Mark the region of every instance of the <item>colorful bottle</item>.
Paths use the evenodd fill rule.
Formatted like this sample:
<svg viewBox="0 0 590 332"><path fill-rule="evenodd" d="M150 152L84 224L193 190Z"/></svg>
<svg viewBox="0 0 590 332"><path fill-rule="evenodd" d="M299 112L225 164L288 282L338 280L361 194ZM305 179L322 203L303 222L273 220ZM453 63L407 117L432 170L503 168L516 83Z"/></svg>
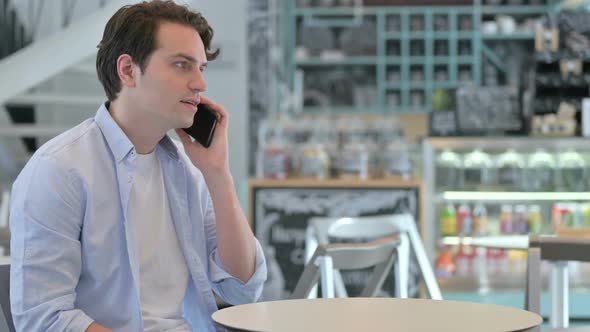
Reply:
<svg viewBox="0 0 590 332"><path fill-rule="evenodd" d="M443 236L455 236L457 233L457 216L456 211L453 205L449 202L443 209L441 213L441 232Z"/></svg>
<svg viewBox="0 0 590 332"><path fill-rule="evenodd" d="M471 235L473 226L473 219L469 205L464 203L459 206L457 216L457 232L461 235Z"/></svg>
<svg viewBox="0 0 590 332"><path fill-rule="evenodd" d="M475 235L486 235L488 232L488 222L487 211L486 207L481 202L475 205L473 212L473 231Z"/></svg>
<svg viewBox="0 0 590 332"><path fill-rule="evenodd" d="M447 246L442 248L439 256L436 261L435 272L436 276L440 278L447 278L451 276L455 273L456 269L455 261L453 256Z"/></svg>
<svg viewBox="0 0 590 332"><path fill-rule="evenodd" d="M541 234L543 230L542 231L543 225L543 221L541 211L541 209L539 205L531 205L529 208L528 222L529 224L529 233L535 235Z"/></svg>
<svg viewBox="0 0 590 332"><path fill-rule="evenodd" d="M517 234L528 234L528 219L527 210L525 205L517 205L515 208L515 212L513 220L513 232Z"/></svg>
<svg viewBox="0 0 590 332"><path fill-rule="evenodd" d="M501 209L500 222L500 230L502 234L511 234L514 232L513 227L513 211L512 206L508 205L502 205Z"/></svg>

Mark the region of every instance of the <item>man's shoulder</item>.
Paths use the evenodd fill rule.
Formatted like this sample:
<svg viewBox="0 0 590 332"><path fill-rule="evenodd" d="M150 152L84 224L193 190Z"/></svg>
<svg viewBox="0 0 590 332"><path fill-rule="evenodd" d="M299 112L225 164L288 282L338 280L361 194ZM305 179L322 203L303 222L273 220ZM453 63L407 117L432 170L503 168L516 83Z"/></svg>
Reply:
<svg viewBox="0 0 590 332"><path fill-rule="evenodd" d="M88 158L93 148L96 149L96 145L103 142L101 133L93 118L90 118L70 129L53 138L41 146L35 153L34 157L53 160L59 163L67 163L78 160L82 158Z"/></svg>

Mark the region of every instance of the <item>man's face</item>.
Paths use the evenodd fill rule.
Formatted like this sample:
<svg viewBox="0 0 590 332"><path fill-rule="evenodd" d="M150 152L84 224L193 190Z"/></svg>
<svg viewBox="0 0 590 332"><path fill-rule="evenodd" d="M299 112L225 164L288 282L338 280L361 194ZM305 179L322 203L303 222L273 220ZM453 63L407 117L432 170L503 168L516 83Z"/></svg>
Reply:
<svg viewBox="0 0 590 332"><path fill-rule="evenodd" d="M199 94L207 89L203 74L207 61L204 45L197 31L191 27L169 22L161 22L156 35L156 47L148 59L146 67L142 75L137 75L136 88L131 92L135 101L150 122L167 131L176 128L185 128L191 126L197 109L195 105L199 103Z"/></svg>

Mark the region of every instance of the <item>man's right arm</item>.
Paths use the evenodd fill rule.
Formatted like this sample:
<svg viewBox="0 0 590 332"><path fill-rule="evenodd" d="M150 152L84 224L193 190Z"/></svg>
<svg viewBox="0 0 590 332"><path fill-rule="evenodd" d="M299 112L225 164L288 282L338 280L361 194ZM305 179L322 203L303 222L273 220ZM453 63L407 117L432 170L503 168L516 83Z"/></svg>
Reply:
<svg viewBox="0 0 590 332"><path fill-rule="evenodd" d="M85 190L79 177L52 159L42 156L35 156L25 168L13 186L11 201L10 221L11 235L11 283L10 287L11 307L14 323L17 331L85 331L94 321L81 310L75 308L76 290L82 267L81 245L80 238L85 207Z"/></svg>

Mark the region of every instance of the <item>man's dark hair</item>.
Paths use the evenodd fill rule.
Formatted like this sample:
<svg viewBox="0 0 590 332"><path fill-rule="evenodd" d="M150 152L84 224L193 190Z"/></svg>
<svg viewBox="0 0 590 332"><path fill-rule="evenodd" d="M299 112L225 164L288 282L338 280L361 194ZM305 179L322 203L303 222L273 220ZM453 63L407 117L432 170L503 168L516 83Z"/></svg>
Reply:
<svg viewBox="0 0 590 332"><path fill-rule="evenodd" d="M96 65L98 77L103 86L109 101L115 100L121 89L121 84L117 71L117 58L123 54L128 54L139 67L143 73L148 62L150 56L156 47L156 35L160 23L164 22L177 23L194 28L199 34L204 44L207 60L213 60L219 55L219 50L211 51L211 41L213 37L213 30L201 14L193 12L186 7L176 4L172 1L157 1L146 1L137 4L124 6L113 15L106 25L102 39L98 46Z"/></svg>

